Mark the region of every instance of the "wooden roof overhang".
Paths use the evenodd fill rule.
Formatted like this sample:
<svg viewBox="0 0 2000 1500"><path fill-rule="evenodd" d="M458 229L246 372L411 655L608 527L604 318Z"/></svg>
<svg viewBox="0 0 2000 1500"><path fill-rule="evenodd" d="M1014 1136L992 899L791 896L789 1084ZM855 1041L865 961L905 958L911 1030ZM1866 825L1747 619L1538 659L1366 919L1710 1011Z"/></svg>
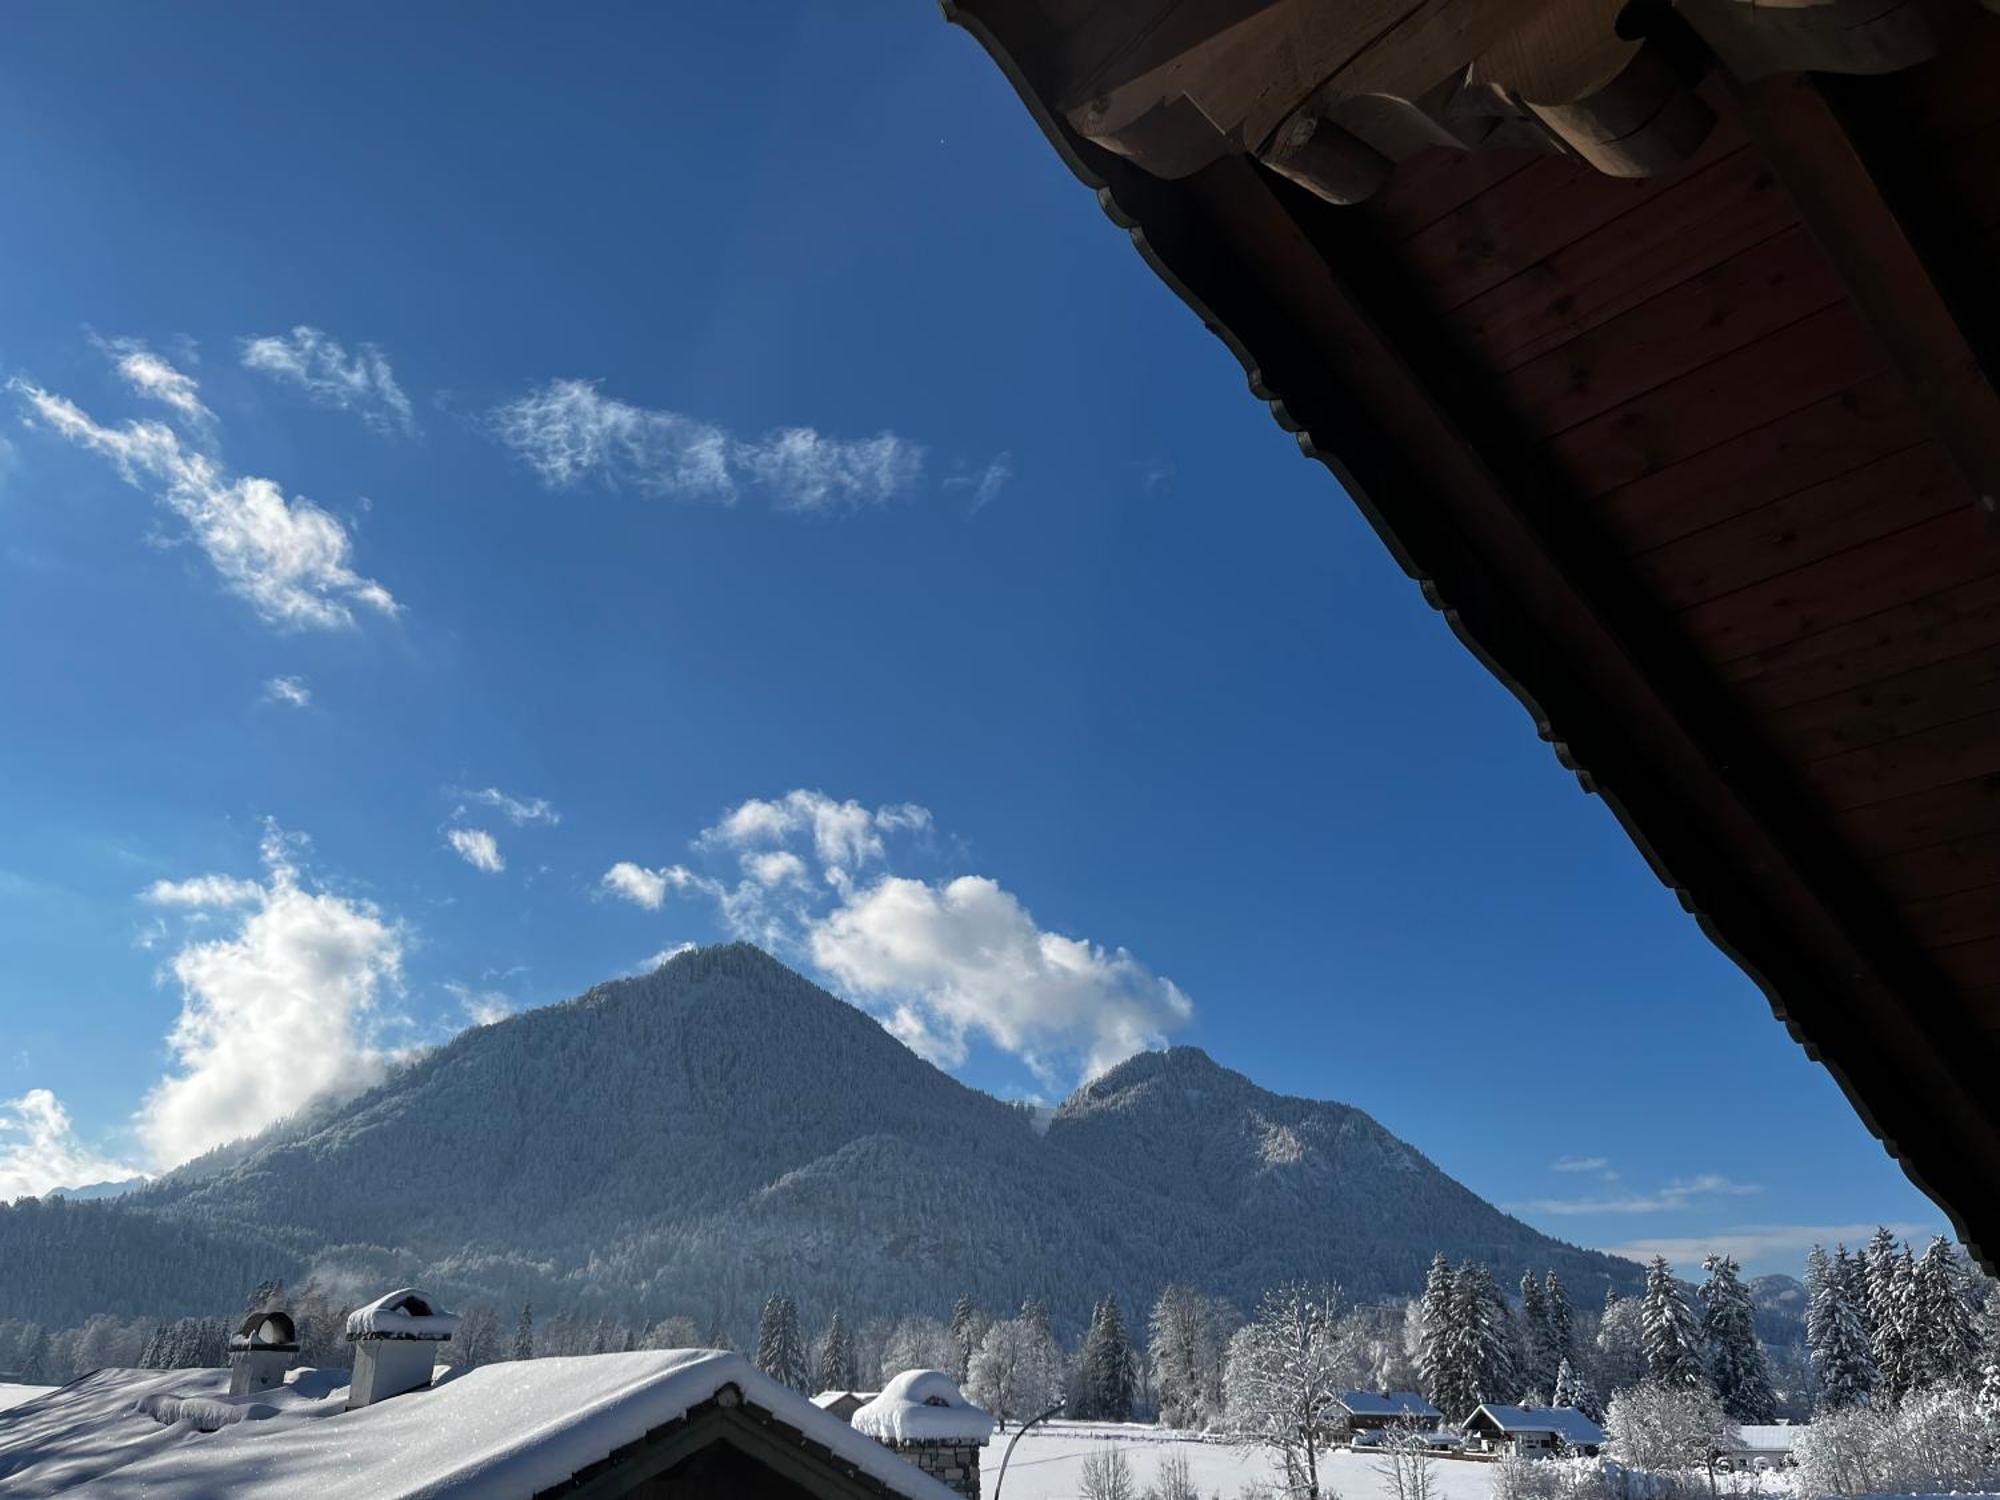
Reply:
<svg viewBox="0 0 2000 1500"><path fill-rule="evenodd" d="M1781 1019L1990 1270L2000 1246L2000 542L2000 401L1989 378L2000 336L2000 19L1971 0L1125 0L944 0L1008 75L1058 151L1159 274L1236 354L1281 425L1334 473L1454 632L1523 702L1563 763L1606 802L1683 905L1760 986Z"/></svg>

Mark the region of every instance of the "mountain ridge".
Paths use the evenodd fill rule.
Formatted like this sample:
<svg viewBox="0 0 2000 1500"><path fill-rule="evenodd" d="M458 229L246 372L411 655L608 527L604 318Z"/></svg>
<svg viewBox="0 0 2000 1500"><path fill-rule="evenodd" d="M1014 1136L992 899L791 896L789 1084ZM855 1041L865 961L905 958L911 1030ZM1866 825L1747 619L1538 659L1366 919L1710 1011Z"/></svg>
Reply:
<svg viewBox="0 0 2000 1500"><path fill-rule="evenodd" d="M613 1312L634 1322L682 1311L704 1326L744 1329L769 1291L789 1289L810 1314L841 1306L853 1317L943 1311L961 1291L996 1309L1037 1294L1071 1327L1107 1289L1139 1307L1170 1280L1189 1279L1246 1304L1280 1278L1330 1276L1359 1297L1415 1291L1434 1249L1486 1259L1504 1279L1555 1264L1580 1298L1637 1283L1637 1267L1548 1238L1484 1202L1356 1107L1272 1094L1193 1047L1136 1055L1073 1093L1039 1131L1021 1110L956 1080L909 1051L874 1020L751 946L736 943L681 954L650 974L602 983L572 999L466 1032L366 1092L101 1204L39 1205L32 1235L20 1208L0 1210L0 1249L31 1269L20 1288L0 1288L0 1318L47 1310L176 1313L206 1285L198 1260L213 1258L216 1306L233 1306L245 1289L222 1281L254 1262L268 1275L370 1287L419 1279L446 1297ZM155 1254L178 1233L188 1262L104 1277L59 1259L63 1253L123 1262L141 1241Z"/></svg>

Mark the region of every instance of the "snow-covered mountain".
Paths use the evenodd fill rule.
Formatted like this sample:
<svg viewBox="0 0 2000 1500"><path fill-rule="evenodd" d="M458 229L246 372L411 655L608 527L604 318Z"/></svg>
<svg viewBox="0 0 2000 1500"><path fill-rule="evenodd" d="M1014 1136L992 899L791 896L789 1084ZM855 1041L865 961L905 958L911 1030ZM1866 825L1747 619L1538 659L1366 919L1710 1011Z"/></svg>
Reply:
<svg viewBox="0 0 2000 1500"><path fill-rule="evenodd" d="M632 1322L683 1312L703 1326L744 1329L769 1291L788 1289L810 1316L841 1306L850 1318L945 1309L961 1291L996 1309L1039 1294L1064 1324L1078 1324L1106 1290L1142 1307L1170 1280L1189 1279L1247 1304L1284 1276L1333 1276L1356 1295L1414 1291L1434 1250L1488 1260L1506 1285L1528 1267L1557 1267L1580 1302L1637 1281L1637 1267L1547 1238L1490 1206L1355 1108L1272 1095L1190 1047L1135 1057L1070 1097L1040 1131L1030 1114L963 1085L909 1051L872 1020L753 947L737 944L685 953L651 973L465 1033L365 1095L204 1159L115 1201L27 1204L0 1210L0 1316L70 1321L97 1311L167 1314L232 1308L256 1278L316 1276L372 1289L417 1279L450 1297L611 1312Z"/></svg>

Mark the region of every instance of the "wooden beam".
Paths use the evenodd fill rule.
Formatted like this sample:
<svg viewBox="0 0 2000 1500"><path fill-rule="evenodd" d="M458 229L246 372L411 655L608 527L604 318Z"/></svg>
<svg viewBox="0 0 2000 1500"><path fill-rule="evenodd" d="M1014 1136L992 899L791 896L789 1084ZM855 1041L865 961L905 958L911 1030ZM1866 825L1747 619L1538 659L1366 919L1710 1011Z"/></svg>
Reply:
<svg viewBox="0 0 2000 1500"><path fill-rule="evenodd" d="M1572 476L1537 455L1467 371L1393 251L1372 239L1367 211L1330 206L1237 155L1179 181L1164 181L1084 138L1024 88L1052 141L1165 281L1242 360L1253 387L1307 454L1326 463L1454 632L1518 697L1586 789L1601 794L1657 873L1715 942L1753 978L1794 1037L1835 1076L1864 1121L1988 1266L2000 1250L2000 1118L1989 1104L1997 1044L1971 1017L1970 996L1926 958L1796 779L1748 727L1716 678L1578 517ZM1038 49L1046 36L974 24L975 32L1019 86L1025 77L1010 48Z"/></svg>
<svg viewBox="0 0 2000 1500"><path fill-rule="evenodd" d="M2000 515L2000 395L1980 364L1966 330L1871 168L1816 79L1791 74L1749 83L1729 80L1753 144L1791 199L1866 327L1904 383L1985 512Z"/></svg>

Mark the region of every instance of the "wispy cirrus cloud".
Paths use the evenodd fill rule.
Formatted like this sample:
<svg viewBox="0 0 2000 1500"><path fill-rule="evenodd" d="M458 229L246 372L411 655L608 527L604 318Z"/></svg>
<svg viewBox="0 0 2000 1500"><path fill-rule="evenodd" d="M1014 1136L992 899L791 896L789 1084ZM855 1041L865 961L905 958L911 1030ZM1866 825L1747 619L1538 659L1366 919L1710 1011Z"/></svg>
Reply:
<svg viewBox="0 0 2000 1500"><path fill-rule="evenodd" d="M1730 1255L1752 1271L1781 1260L1796 1272L1796 1265L1814 1245L1861 1244L1879 1227L1872 1223L1738 1225L1685 1235L1643 1238L1601 1247L1605 1252L1644 1262L1658 1255L1677 1265L1698 1265L1708 1254ZM1886 1225L1896 1236L1912 1240L1944 1231L1941 1225L1899 1222Z"/></svg>
<svg viewBox="0 0 2000 1500"><path fill-rule="evenodd" d="M645 407L603 394L595 381L559 378L489 412L487 429L553 489L567 489L587 480L613 490L627 488L677 499L733 503L744 491L761 494L779 509L824 512L878 506L916 487L926 455L921 445L887 430L866 438L830 438L809 427L782 428L754 438L739 437L717 423L667 409Z"/></svg>
<svg viewBox="0 0 2000 1500"><path fill-rule="evenodd" d="M731 933L806 960L861 1003L871 1006L889 1029L921 1054L951 1066L964 1061L975 1036L1018 1056L1051 1081L1067 1070L1092 1076L1187 1024L1194 1009L1186 993L1128 952L1046 929L1014 894L989 877L969 874L938 880L896 872L892 866L923 845L934 822L928 810L910 802L875 807L799 788L776 798L752 798L730 809L690 844L700 868L678 863L653 868L623 860L604 874L603 889L648 909L658 909L672 892L709 902Z"/></svg>
<svg viewBox="0 0 2000 1500"><path fill-rule="evenodd" d="M311 691L304 678L294 675L278 675L265 681L263 692L263 701L298 708L305 708L311 705Z"/></svg>
<svg viewBox="0 0 2000 1500"><path fill-rule="evenodd" d="M1545 1198L1509 1206L1512 1212L1563 1216L1602 1214L1650 1214L1677 1211L1718 1199L1751 1196L1764 1191L1759 1185L1736 1182L1718 1173L1704 1173L1688 1178L1673 1180L1653 1192L1591 1198Z"/></svg>
<svg viewBox="0 0 2000 1500"><path fill-rule="evenodd" d="M195 380L149 348L143 341L131 338L94 341L113 362L115 370L137 394L160 402L179 414L189 425L199 430L211 429L215 420L213 412L201 401Z"/></svg>
<svg viewBox="0 0 2000 1500"><path fill-rule="evenodd" d="M1551 1163L1550 1170L1563 1173L1600 1172L1608 1170L1609 1166L1608 1158L1600 1156L1588 1157L1562 1157Z"/></svg>
<svg viewBox="0 0 2000 1500"><path fill-rule="evenodd" d="M553 826L561 823L561 815L547 799L539 797L525 798L515 796L490 785L482 789L463 789L455 794L468 803L477 804L498 812L517 827L539 824Z"/></svg>
<svg viewBox="0 0 2000 1500"><path fill-rule="evenodd" d="M317 328L301 324L287 334L249 337L239 341L242 366L304 392L316 404L356 414L368 428L384 436L415 437L418 431L410 401L398 383L386 354L376 345L363 342L351 354L337 339Z"/></svg>
<svg viewBox="0 0 2000 1500"><path fill-rule="evenodd" d="M447 830L446 837L450 846L466 863L485 873L501 873L505 868L505 861L494 835L485 830L463 827L453 827Z"/></svg>
<svg viewBox="0 0 2000 1500"><path fill-rule="evenodd" d="M1013 460L1010 452L1001 452L993 457L984 467L976 471L949 476L942 482L947 489L966 491L971 495L966 514L975 514L995 499L1014 476Z"/></svg>
<svg viewBox="0 0 2000 1500"><path fill-rule="evenodd" d="M115 426L100 423L70 399L15 376L5 387L22 402L24 420L107 459L128 484L151 492L159 503L180 520L227 589L248 602L261 619L284 630L352 628L357 607L393 617L400 607L385 587L353 570L351 534L339 519L301 495L289 499L271 479L233 475L208 448L208 434L195 444L166 422L137 418ZM194 381L148 351L139 367L121 342L105 344L124 378L143 394L163 400L186 420L188 405L200 407Z"/></svg>

